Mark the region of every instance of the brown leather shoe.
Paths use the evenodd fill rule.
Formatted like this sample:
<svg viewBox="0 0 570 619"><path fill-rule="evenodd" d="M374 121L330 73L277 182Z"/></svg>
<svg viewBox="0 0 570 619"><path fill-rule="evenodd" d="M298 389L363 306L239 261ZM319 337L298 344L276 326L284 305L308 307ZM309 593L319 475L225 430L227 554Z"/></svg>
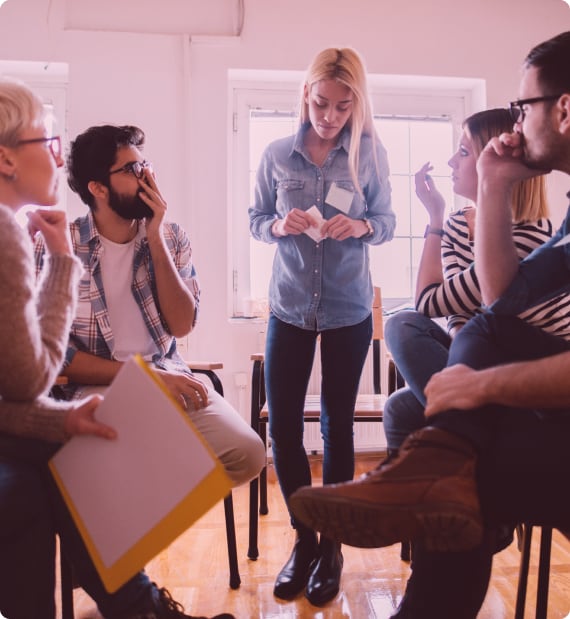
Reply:
<svg viewBox="0 0 570 619"><path fill-rule="evenodd" d="M421 539L428 550L450 551L471 549L481 542L483 529L475 478L475 452L469 443L451 433L432 427L426 427L410 435L402 445L397 456L355 481L318 487L302 487L290 497L289 506L299 520L328 537L348 545L365 548L381 547L405 540Z"/></svg>

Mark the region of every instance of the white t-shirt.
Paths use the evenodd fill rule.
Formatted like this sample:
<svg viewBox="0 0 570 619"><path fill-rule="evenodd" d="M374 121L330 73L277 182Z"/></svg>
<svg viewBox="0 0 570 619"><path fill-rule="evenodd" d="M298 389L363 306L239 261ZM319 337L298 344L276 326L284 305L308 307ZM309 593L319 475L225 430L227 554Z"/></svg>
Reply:
<svg viewBox="0 0 570 619"><path fill-rule="evenodd" d="M149 361L158 350L145 324L142 313L133 295L131 288L133 277L133 264L136 238L127 243L119 244L100 236L102 247L100 262L105 299L108 310L110 324L114 338L114 350L111 351L114 359L120 361L125 361L132 355L138 353Z"/></svg>

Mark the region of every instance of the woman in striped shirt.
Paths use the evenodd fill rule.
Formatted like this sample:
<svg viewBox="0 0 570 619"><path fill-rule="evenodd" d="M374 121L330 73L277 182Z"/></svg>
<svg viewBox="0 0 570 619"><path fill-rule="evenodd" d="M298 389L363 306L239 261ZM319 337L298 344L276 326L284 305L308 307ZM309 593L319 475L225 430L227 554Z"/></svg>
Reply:
<svg viewBox="0 0 570 619"><path fill-rule="evenodd" d="M408 384L388 398L384 412L384 424L389 452L396 450L407 435L424 424L425 386L432 375L445 367L452 338L469 319L483 310L480 292L474 266L474 236L476 207L469 206L452 214L444 224L445 202L429 174L432 168L428 162L415 174L416 193L428 212L429 218L416 284L416 311L401 311L388 320L385 331L386 341L398 369ZM454 192L477 204L477 182L476 162L479 154L491 137L511 131L513 122L507 109L498 108L479 112L466 119L457 151L450 160ZM523 258L553 235L553 225L547 217L547 211L544 176L520 182L512 195L513 234L519 256ZM551 333L570 339L570 295L563 295L524 312L521 317ZM447 329L441 328L432 318L447 318Z"/></svg>
<svg viewBox="0 0 570 619"><path fill-rule="evenodd" d="M396 451L408 434L424 425L425 386L432 375L445 367L452 338L472 316L484 310L474 266L473 246L476 208L472 205L454 213L444 222L445 203L429 174L432 168L428 162L419 170L415 177L417 195L428 211L430 222L426 228L425 239L416 285L416 311L402 311L390 318L385 329L386 341L399 370L406 380L407 386L393 393L387 400L384 411L384 426L389 454ZM477 204L477 182L476 162L479 154L491 137L512 130L512 120L507 109L494 109L475 114L465 120L458 150L450 160L454 192ZM512 193L513 237L521 260L553 235L553 227L547 215L544 177L537 177L520 183ZM412 573L402 600L392 619L412 616L417 605L425 603L426 591L433 597L441 582L451 582L452 575L433 553L426 552L421 544L414 543L412 550ZM562 296L524 312L521 317L551 333L570 339L570 294ZM496 531L495 552L512 542L512 528L502 527ZM469 613L479 593L475 585L473 600L465 600L465 612ZM431 318L447 318L447 330L441 327ZM474 558L466 555L464 561L473 563Z"/></svg>

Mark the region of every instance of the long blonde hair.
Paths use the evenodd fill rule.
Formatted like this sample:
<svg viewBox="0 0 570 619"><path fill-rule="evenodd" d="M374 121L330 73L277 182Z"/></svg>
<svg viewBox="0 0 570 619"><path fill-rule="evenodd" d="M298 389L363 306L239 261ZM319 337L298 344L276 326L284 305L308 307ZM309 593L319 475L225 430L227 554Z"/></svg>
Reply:
<svg viewBox="0 0 570 619"><path fill-rule="evenodd" d="M350 174L354 184L361 196L362 192L358 179L359 152L362 135L370 135L375 143L377 138L373 122L372 109L368 92L366 73L363 61L359 54L352 48L327 48L316 55L308 69L305 81L302 88L300 108L300 123L303 124L309 121L309 114L308 105L305 100L304 91L306 86L309 93L314 83L324 80L334 80L350 89L353 94L352 113L347 123L351 130L351 135L348 158ZM376 162L376 149L373 148L374 158Z"/></svg>
<svg viewBox="0 0 570 619"><path fill-rule="evenodd" d="M546 194L546 187L545 176L541 175L530 179L518 182L513 189L511 209L513 222L520 223L535 221L541 218L548 217L549 212ZM509 111L503 108L495 108L475 113L463 121L463 128L471 141L476 158L491 138L512 130L513 124Z"/></svg>

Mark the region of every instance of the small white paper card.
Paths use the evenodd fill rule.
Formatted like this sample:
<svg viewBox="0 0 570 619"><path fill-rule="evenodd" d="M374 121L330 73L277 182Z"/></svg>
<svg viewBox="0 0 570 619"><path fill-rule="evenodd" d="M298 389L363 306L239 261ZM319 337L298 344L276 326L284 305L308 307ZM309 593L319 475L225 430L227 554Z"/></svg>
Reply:
<svg viewBox="0 0 570 619"><path fill-rule="evenodd" d="M336 183L332 183L326 198L326 203L332 206L347 215L353 200L354 193L338 186Z"/></svg>
<svg viewBox="0 0 570 619"><path fill-rule="evenodd" d="M554 247L558 247L563 246L569 243L570 243L570 234L567 234L554 245Z"/></svg>
<svg viewBox="0 0 570 619"><path fill-rule="evenodd" d="M325 220L320 212L317 207L313 204L306 212L314 218L317 222L317 225L312 226L304 231L308 236L318 243L325 238L321 231L322 226L325 222Z"/></svg>

